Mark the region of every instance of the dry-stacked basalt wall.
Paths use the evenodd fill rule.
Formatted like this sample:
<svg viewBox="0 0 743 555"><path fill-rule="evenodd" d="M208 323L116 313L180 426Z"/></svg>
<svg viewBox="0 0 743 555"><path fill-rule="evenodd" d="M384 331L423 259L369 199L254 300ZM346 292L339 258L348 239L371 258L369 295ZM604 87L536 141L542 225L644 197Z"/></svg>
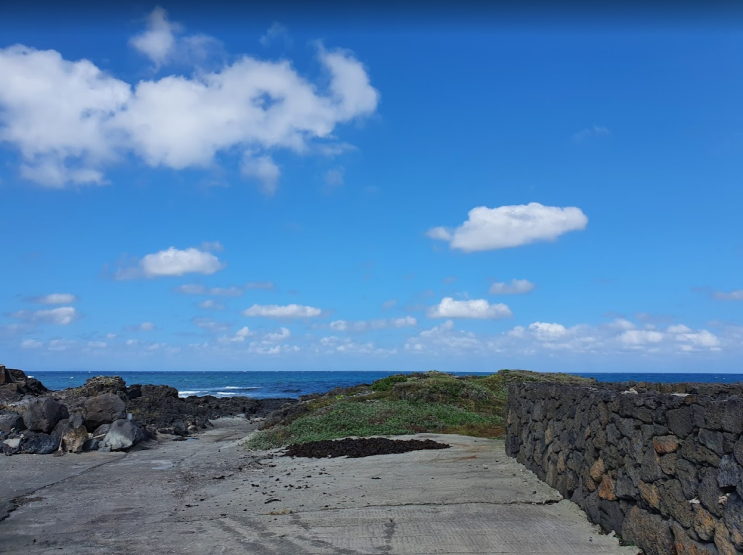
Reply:
<svg viewBox="0 0 743 555"><path fill-rule="evenodd" d="M741 385L696 384L602 384L598 387L576 386L546 383L513 384L509 389L506 448L508 453L585 510L589 517L606 531L616 531L627 543L633 543L649 554L743 554L743 389Z"/></svg>

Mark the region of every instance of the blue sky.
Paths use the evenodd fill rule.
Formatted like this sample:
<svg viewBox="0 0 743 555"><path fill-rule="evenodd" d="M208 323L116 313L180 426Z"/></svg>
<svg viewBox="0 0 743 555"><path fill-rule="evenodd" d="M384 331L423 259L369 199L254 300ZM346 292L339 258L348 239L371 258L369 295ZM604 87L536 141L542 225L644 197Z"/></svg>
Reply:
<svg viewBox="0 0 743 555"><path fill-rule="evenodd" d="M435 17L418 21L409 13L387 18L245 8L234 14L163 3L73 9L40 17L31 9L4 7L0 15L0 255L0 363L30 370L288 369L485 371L516 367L545 371L681 371L740 372L743 335L743 227L741 223L743 156L743 39L732 24L694 17L663 24L651 18L622 21L562 19L549 24L495 17Z"/></svg>

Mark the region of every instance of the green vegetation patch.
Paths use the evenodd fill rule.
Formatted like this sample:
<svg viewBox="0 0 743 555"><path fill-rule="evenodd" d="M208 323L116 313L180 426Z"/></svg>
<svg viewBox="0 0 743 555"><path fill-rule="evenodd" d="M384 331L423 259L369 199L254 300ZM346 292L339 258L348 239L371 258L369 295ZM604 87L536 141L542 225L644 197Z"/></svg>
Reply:
<svg viewBox="0 0 743 555"><path fill-rule="evenodd" d="M295 443L343 438L351 436L396 435L420 433L453 433L482 437L503 437L508 385L513 383L532 381L550 381L562 383L591 383L593 380L565 374L543 374L520 370L502 370L496 374L485 376L456 376L436 371L388 376L371 384L344 389L336 389L326 394L301 401L303 410L296 410L279 421L272 421L262 430L253 435L246 445L251 449L269 449Z"/></svg>

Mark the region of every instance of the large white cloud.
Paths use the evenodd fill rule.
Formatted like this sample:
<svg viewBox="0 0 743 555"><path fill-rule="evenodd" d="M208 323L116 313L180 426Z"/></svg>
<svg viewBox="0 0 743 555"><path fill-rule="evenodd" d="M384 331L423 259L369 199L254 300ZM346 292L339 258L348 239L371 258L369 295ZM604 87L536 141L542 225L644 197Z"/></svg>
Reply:
<svg viewBox="0 0 743 555"><path fill-rule="evenodd" d="M457 301L450 297L444 297L437 306L431 307L428 311L428 316L434 318L460 318L483 319L495 319L506 318L512 316L512 312L507 305L501 303L495 304L491 304L486 300L482 299Z"/></svg>
<svg viewBox="0 0 743 555"><path fill-rule="evenodd" d="M255 304L241 313L245 316L254 317L286 318L303 318L316 317L322 315L322 310L314 307L294 304L284 305L262 305Z"/></svg>
<svg viewBox="0 0 743 555"><path fill-rule="evenodd" d="M494 282L489 289L489 294L527 294L534 290L535 286L533 283L525 279L512 279L509 283L501 282Z"/></svg>
<svg viewBox="0 0 743 555"><path fill-rule="evenodd" d="M61 307L53 309L33 311L23 310L12 313L12 317L33 323L47 323L63 325L67 325L78 319L80 315L74 307Z"/></svg>
<svg viewBox="0 0 743 555"><path fill-rule="evenodd" d="M181 250L171 247L165 250L150 254L144 256L136 265L118 269L114 276L118 279L133 279L143 277L149 278L173 276L180 276L190 273L196 273L208 275L215 273L225 267L213 253L193 248ZM187 286L181 286L182 292L193 293L198 286Z"/></svg>
<svg viewBox="0 0 743 555"><path fill-rule="evenodd" d="M547 206L533 202L526 205L514 205L489 208L482 206L470 210L468 220L455 229L437 227L429 230L428 237L449 242L451 248L469 252L500 249L519 246L540 241L553 241L563 234L571 231L584 229L589 220L578 207L559 207Z"/></svg>
<svg viewBox="0 0 743 555"><path fill-rule="evenodd" d="M241 169L246 176L259 179L268 195L276 190L280 171L267 152L285 148L298 153L311 152L314 139L331 146L337 140L333 134L337 125L375 112L380 95L371 85L364 66L348 51L318 49L318 58L328 77L320 87L299 75L288 60L263 60L244 55L212 71L197 68L192 75L172 74L131 84L106 74L88 60L68 61L55 50L39 51L21 44L0 50L0 139L19 149L22 160L21 174L26 178L51 187L62 187L68 184L104 184L103 169L123 155L133 153L150 165L177 169L211 166L217 152L246 154ZM132 45L159 65L167 62L180 45L175 26L158 8L150 17L148 30L132 39ZM187 44L204 43L209 37L191 36Z"/></svg>
<svg viewBox="0 0 743 555"><path fill-rule="evenodd" d="M40 51L20 45L0 49L0 141L8 143L18 149L22 157L21 176L49 187L62 187L67 184L99 184L103 182L102 165L113 159L120 137L112 128L112 119L125 107L131 96L130 85L107 75L88 60L73 62L64 60L57 51Z"/></svg>

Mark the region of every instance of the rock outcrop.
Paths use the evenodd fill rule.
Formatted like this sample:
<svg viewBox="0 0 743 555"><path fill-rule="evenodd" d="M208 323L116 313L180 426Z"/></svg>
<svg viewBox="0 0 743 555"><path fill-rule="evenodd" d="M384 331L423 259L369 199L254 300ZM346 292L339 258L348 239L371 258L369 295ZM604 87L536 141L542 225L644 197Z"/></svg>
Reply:
<svg viewBox="0 0 743 555"><path fill-rule="evenodd" d="M162 434L185 436L211 425L210 419L228 416L262 417L279 408L297 403L295 399L270 399L198 397L180 398L176 389L165 385L146 385L136 384L129 386L119 376L98 376L87 380L83 386L50 393L38 380L27 377L22 371L10 369L0 365L0 451L6 454L65 452L80 453L101 447L113 450L127 449L148 438L155 438ZM127 419L127 413L132 415L134 419Z"/></svg>

